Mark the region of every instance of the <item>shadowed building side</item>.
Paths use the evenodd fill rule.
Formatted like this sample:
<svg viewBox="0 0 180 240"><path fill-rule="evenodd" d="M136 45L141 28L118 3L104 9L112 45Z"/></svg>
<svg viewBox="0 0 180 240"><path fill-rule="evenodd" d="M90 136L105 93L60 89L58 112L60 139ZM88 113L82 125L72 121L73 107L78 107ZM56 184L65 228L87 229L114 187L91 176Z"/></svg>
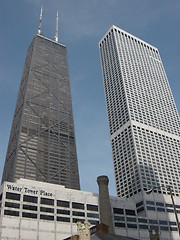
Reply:
<svg viewBox="0 0 180 240"><path fill-rule="evenodd" d="M51 40L41 35L37 34L34 38L29 48L26 59L21 83L16 106L8 148L4 169L2 181L10 181L14 182L17 179L22 178L47 182L64 185L66 188L80 189L79 176L76 149L70 88L67 58L66 46Z"/></svg>

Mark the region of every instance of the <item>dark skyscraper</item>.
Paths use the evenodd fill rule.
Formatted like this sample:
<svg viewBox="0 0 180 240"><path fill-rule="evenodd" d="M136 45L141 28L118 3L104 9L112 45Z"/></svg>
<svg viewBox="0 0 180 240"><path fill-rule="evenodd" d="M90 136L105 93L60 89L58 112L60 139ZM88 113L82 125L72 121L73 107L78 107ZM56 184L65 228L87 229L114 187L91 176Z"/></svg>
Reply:
<svg viewBox="0 0 180 240"><path fill-rule="evenodd" d="M67 58L66 46L57 42L47 38L38 33L30 45L26 59L21 83L16 106L9 142L2 181L14 181L17 179L22 178L64 185L65 187L75 189L80 189L79 176L76 149L70 88Z"/></svg>

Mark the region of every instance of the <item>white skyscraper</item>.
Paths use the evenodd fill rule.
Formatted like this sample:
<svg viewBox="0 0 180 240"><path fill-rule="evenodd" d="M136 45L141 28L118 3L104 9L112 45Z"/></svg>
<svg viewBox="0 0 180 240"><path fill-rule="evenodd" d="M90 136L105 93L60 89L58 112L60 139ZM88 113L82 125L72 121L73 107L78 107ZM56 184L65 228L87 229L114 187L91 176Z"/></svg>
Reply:
<svg viewBox="0 0 180 240"><path fill-rule="evenodd" d="M158 49L138 38L113 25L99 43L102 69L104 82L105 94L108 116L110 131L114 166L116 186L118 196L125 197L130 197L137 193L160 185L171 186L173 193L178 197L180 192L180 147L179 124L179 116L163 65ZM167 187L156 190L165 194L168 192Z"/></svg>

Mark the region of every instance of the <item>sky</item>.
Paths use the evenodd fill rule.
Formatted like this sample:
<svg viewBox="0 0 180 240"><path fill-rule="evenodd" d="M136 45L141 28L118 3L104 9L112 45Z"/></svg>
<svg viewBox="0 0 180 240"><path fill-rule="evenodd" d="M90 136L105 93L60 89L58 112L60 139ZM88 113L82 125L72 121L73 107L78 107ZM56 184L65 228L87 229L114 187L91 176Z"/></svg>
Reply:
<svg viewBox="0 0 180 240"><path fill-rule="evenodd" d="M109 189L111 195L116 195L110 138L101 70L98 43L103 36L113 24L153 45L159 49L174 97L179 112L180 109L180 13L180 0L174 0L77 0L1 0L0 11L0 178L2 174L11 127L18 92L22 75L27 49L38 29L40 9L43 1L42 35L53 39L55 34L56 11L59 10L59 41L67 46L72 99L77 151L79 167L81 187L82 190L98 193L98 189L96 180L99 175L106 175L110 178Z"/></svg>

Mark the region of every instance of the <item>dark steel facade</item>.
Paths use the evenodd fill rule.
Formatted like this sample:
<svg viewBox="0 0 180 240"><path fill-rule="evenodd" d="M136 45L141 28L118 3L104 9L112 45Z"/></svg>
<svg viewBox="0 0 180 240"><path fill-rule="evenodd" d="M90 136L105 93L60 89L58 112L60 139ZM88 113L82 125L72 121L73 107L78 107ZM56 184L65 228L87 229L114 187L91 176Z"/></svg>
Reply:
<svg viewBox="0 0 180 240"><path fill-rule="evenodd" d="M2 180L3 181L10 181L14 182L17 179L22 178L52 183L64 185L65 187L75 189L80 189L78 165L77 160L75 137L72 111L72 107L66 48L65 46L40 35L36 35L33 40L28 50L19 92L13 121Z"/></svg>

